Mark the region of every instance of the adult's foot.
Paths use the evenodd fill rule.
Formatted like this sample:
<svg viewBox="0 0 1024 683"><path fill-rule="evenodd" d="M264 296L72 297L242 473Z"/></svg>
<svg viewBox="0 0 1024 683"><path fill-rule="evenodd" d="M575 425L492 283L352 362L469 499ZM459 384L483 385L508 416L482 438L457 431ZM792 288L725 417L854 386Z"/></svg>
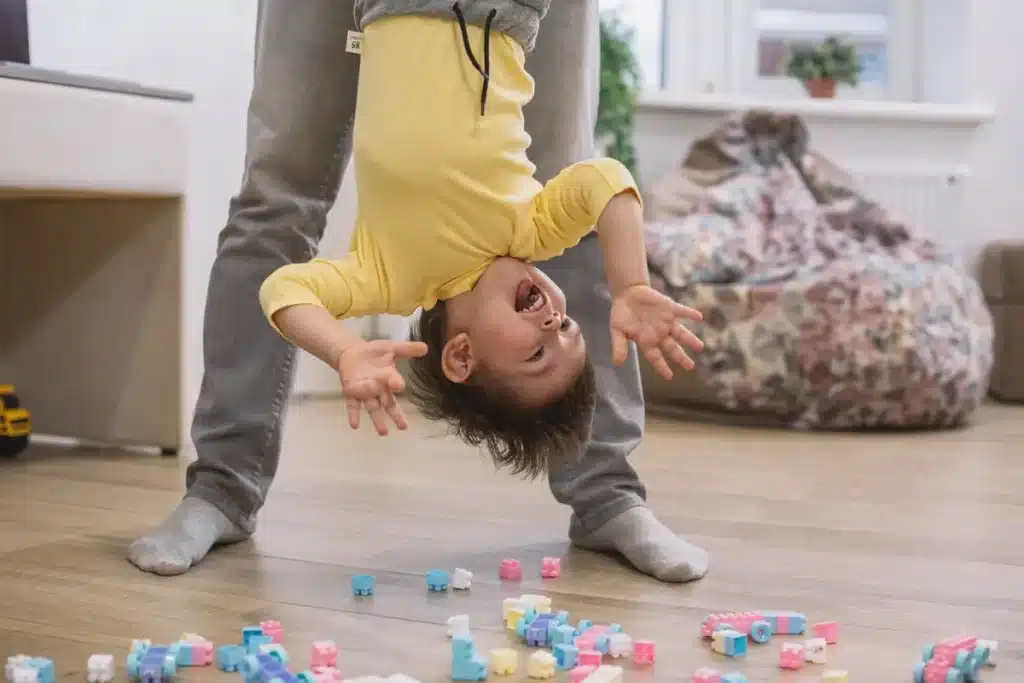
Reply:
<svg viewBox="0 0 1024 683"><path fill-rule="evenodd" d="M165 576L181 575L202 560L214 546L245 540L249 535L211 504L199 498L186 497L162 523L146 535L138 539L130 546L128 560L143 571Z"/></svg>
<svg viewBox="0 0 1024 683"><path fill-rule="evenodd" d="M677 535L656 518L650 508L640 505L627 510L595 530L572 540L573 544L581 548L608 553L618 553L639 571L665 582L680 583L695 581L706 575L709 564L708 552L692 544Z"/></svg>

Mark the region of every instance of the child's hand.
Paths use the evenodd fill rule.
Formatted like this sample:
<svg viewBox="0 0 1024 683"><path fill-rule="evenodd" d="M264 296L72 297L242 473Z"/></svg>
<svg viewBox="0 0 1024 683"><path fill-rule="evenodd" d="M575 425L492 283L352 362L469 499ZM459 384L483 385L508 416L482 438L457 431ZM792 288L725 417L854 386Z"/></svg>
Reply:
<svg viewBox="0 0 1024 683"><path fill-rule="evenodd" d="M420 357L427 353L427 345L421 342L400 342L385 340L376 340L367 342L359 342L348 348L340 355L337 367L346 401L350 426L354 429L359 429L361 413L364 406L378 434L384 436L388 434L387 417L391 419L400 430L406 429L408 424L395 395L405 389L405 382L395 366L396 359Z"/></svg>
<svg viewBox="0 0 1024 683"><path fill-rule="evenodd" d="M693 370L694 362L686 352L684 346L693 351L700 351L704 344L680 323L681 319L703 320L700 312L675 302L666 296L647 286L635 285L625 290L614 299L611 311L612 360L615 365L621 365L627 357L629 340L635 342L640 351L665 380L671 379L673 375L668 360L688 370Z"/></svg>

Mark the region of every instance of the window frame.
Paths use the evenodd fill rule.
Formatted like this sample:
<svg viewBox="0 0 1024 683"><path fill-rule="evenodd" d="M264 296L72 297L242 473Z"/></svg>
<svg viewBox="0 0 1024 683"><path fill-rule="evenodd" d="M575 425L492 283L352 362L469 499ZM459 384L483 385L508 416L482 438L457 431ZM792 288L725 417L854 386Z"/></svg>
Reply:
<svg viewBox="0 0 1024 683"><path fill-rule="evenodd" d="M703 95L748 96L776 99L803 99L807 97L798 83L786 78L765 78L756 76L758 33L756 22L759 0L662 0L664 27L662 82L664 91L685 96ZM887 52L889 80L886 88L866 84L856 89L842 88L837 96L841 99L919 102L922 79L920 75L922 53L921 28L924 23L922 0L890 0L892 4Z"/></svg>

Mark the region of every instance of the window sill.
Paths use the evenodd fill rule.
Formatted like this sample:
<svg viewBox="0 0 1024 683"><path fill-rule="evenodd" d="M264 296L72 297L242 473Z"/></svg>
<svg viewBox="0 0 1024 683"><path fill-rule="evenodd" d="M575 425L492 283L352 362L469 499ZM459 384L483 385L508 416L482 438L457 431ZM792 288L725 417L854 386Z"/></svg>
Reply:
<svg viewBox="0 0 1024 683"><path fill-rule="evenodd" d="M654 91L641 94L637 108L648 110L670 110L709 114L723 114L752 109L768 109L795 114L814 119L860 121L899 122L977 127L994 119L994 108L984 104L946 104L853 100L794 100L722 95L680 95L667 91Z"/></svg>

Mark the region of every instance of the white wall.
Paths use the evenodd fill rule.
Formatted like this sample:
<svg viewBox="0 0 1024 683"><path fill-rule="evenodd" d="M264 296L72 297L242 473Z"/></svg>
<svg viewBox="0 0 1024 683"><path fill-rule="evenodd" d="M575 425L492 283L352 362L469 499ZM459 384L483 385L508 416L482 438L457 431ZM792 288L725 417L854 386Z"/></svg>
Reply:
<svg viewBox="0 0 1024 683"><path fill-rule="evenodd" d="M244 151L244 114L252 79L252 56L256 0L29 0L33 59L37 65L82 73L110 76L192 91L196 96L189 207L190 238L187 246L186 323L186 409L191 411L201 375L201 325L206 283L216 244L216 236L225 219L228 199L237 190ZM1023 236L1024 197L1020 169L1024 146L1024 85L1015 50L1024 16L1024 5L1014 1L977 2L977 20L972 26L971 56L967 66L976 96L996 104L996 121L983 130L969 133L891 125L883 138L895 146L889 154L926 154L967 163L972 169L970 204L977 219L965 226L960 241L965 253L974 254L985 241L1014 235ZM710 125L710 118L660 111L640 112L638 142L642 178L655 178L680 160L687 134ZM815 144L841 161L870 153L863 138L849 137L849 127L814 124ZM343 252L354 208L352 186L348 184L342 189L343 200L331 216L325 255ZM308 394L334 390L337 382L330 372L304 360L300 367L298 390Z"/></svg>

